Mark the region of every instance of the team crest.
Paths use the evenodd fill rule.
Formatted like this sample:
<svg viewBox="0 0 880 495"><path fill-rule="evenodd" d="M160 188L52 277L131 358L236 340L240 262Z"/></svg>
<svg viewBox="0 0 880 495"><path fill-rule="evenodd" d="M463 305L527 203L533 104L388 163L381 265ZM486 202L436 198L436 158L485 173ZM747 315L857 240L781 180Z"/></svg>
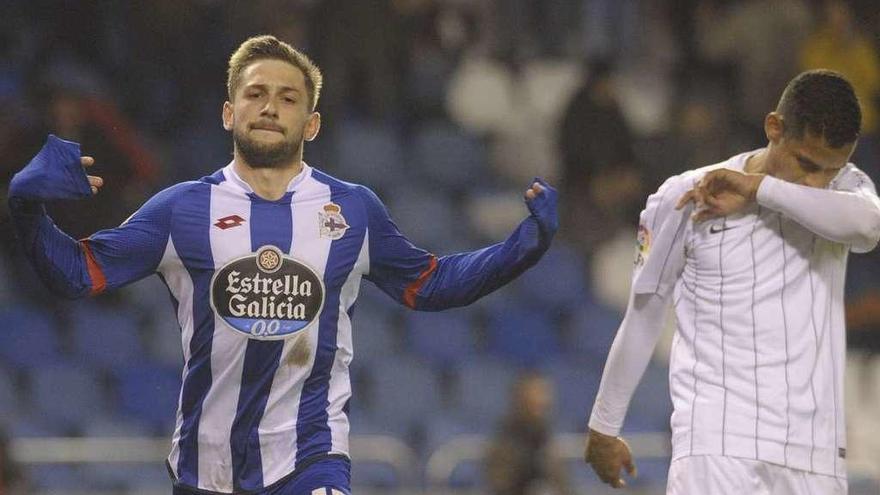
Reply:
<svg viewBox="0 0 880 495"><path fill-rule="evenodd" d="M645 225L639 225L637 236L637 246L636 255L634 263L636 266L640 266L644 265L647 256L650 250L651 244L651 232Z"/></svg>
<svg viewBox="0 0 880 495"><path fill-rule="evenodd" d="M318 212L319 222L319 230L320 236L335 240L339 239L344 236L349 226L346 221L341 212L341 206L331 202L324 205L323 210Z"/></svg>

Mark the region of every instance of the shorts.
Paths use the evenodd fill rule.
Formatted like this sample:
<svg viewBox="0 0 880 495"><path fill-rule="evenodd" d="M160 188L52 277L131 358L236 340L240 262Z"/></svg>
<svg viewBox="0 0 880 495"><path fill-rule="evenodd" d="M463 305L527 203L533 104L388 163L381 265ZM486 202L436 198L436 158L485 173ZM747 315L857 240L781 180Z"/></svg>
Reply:
<svg viewBox="0 0 880 495"><path fill-rule="evenodd" d="M252 492L241 492L250 495L351 495L350 461L345 457L333 455L320 459L295 472L266 489ZM174 486L172 495L201 495L213 493L184 487Z"/></svg>
<svg viewBox="0 0 880 495"><path fill-rule="evenodd" d="M704 455L683 457L675 460L670 465L666 495L846 495L848 490L847 479L804 471L756 460L721 456Z"/></svg>

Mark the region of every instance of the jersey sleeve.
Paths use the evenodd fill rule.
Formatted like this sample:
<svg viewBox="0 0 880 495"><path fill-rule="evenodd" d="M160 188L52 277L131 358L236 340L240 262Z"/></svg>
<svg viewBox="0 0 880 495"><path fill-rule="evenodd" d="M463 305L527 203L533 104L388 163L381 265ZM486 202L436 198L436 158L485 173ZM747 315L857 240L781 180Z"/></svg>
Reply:
<svg viewBox="0 0 880 495"><path fill-rule="evenodd" d="M640 215L637 239L637 247L632 282L633 292L637 294L657 294L663 296L667 295L674 285L684 266L685 260L685 232L692 208L690 204L679 210L674 209L681 196L691 188L693 182L684 176L677 176L669 179L653 194L648 198L645 208Z"/></svg>
<svg viewBox="0 0 880 495"><path fill-rule="evenodd" d="M874 184L869 177L850 163L844 168L828 189L824 189L791 183L769 176L764 177L757 192L756 199L758 203L790 218L812 232L828 240L849 246L853 252L865 252L873 250L880 239L880 204Z"/></svg>
<svg viewBox="0 0 880 495"><path fill-rule="evenodd" d="M119 227L100 231L86 239L74 240L58 228L47 214L42 204L19 199L11 200L10 205L19 241L26 256L49 289L62 297L74 298L98 294L106 290L120 287L153 273L161 260L168 239L174 191L174 187L161 192L152 198Z"/></svg>
<svg viewBox="0 0 880 495"><path fill-rule="evenodd" d="M363 187L362 193L368 217L369 255L370 268L366 277L391 297L412 309L428 311L435 311L466 305L504 285L537 262L549 246L553 234L543 231L534 214L527 217L507 240L478 250L439 257L413 245L400 231L389 215L385 207L373 192Z"/></svg>

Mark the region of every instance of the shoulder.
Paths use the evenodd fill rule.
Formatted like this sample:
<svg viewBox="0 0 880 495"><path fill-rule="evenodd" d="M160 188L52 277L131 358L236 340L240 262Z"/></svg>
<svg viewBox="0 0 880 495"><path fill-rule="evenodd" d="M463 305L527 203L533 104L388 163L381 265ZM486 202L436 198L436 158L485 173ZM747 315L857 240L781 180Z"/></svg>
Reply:
<svg viewBox="0 0 880 495"><path fill-rule="evenodd" d="M320 170L312 168L312 179L328 186L335 195L350 195L362 204L368 211L377 207L385 208L384 206L376 193L371 189L364 185L345 181L332 176Z"/></svg>
<svg viewBox="0 0 880 495"><path fill-rule="evenodd" d="M836 177L832 181L828 188L835 190L848 191L853 191L863 189L876 190L875 185L870 176L860 169L853 163L849 163L843 167Z"/></svg>

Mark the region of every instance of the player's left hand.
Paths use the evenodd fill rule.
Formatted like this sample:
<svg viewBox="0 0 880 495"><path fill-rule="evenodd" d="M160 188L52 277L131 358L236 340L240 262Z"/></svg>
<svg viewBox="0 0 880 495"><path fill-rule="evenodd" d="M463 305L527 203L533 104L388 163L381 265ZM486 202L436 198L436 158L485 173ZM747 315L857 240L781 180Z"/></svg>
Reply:
<svg viewBox="0 0 880 495"><path fill-rule="evenodd" d="M681 209L690 202L694 202L696 206L692 219L696 222L701 222L709 219L723 217L740 211L750 204L755 200L757 192L764 175L760 174L748 174L730 169L717 169L708 173L689 191L682 195L677 204L675 209Z"/></svg>
<svg viewBox="0 0 880 495"><path fill-rule="evenodd" d="M542 178L536 177L530 187L525 191L524 196L527 206L531 214L536 220L542 232L550 239L558 229L558 217L557 208L558 194L556 189L554 188Z"/></svg>
<svg viewBox="0 0 880 495"><path fill-rule="evenodd" d="M637 470L628 444L620 437L605 435L590 428L587 440L587 444L584 455L585 462L591 466L601 480L614 488L621 488L626 486L626 482L621 475L622 468L632 477L637 477Z"/></svg>

